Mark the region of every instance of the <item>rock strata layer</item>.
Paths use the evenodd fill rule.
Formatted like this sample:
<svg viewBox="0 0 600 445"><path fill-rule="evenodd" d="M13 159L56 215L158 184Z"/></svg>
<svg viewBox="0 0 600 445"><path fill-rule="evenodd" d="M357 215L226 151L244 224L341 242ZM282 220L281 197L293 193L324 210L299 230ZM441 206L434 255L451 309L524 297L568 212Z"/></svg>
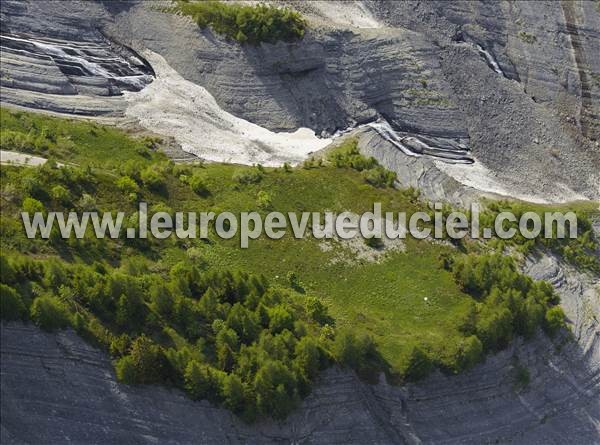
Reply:
<svg viewBox="0 0 600 445"><path fill-rule="evenodd" d="M600 146L597 137L600 85L600 13L593 2L368 2L282 2L305 13L311 23L305 39L297 42L243 46L197 27L189 18L165 11L166 1L81 2L17 1L2 1L2 61L2 103L53 111L91 116L104 114L125 115L128 105L117 94L149 82L150 68L139 55L148 49L162 56L183 78L205 88L223 110L272 131L292 132L304 126L324 136L375 121L388 126L375 129L389 142L386 151L403 150L408 156L452 163L473 164L475 176L487 172L483 179L499 183L504 190L550 202L600 198ZM100 58L109 62L99 70L89 70ZM485 194L476 181L465 185ZM410 168L415 159L407 159L402 169ZM203 147L193 147L187 151L204 153ZM430 174L446 178L445 171Z"/></svg>

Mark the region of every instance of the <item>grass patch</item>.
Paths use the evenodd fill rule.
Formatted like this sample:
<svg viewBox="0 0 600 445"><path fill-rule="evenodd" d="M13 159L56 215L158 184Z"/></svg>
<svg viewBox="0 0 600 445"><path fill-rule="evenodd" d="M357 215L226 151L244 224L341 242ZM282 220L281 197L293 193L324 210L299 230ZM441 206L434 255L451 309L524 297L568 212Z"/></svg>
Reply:
<svg viewBox="0 0 600 445"><path fill-rule="evenodd" d="M239 237L223 241L210 230L209 239L94 239L89 232L83 240L64 240L54 235L48 240L26 238L18 215L22 207L69 211L98 210L136 212L138 200L148 202L152 211L214 211L344 212L364 213L376 202L387 212L428 210L413 191L391 188L396 177L359 153L351 139L329 155L328 161L292 168L243 167L225 164L175 165L155 150L148 140L132 138L120 130L91 123L2 110L3 149L24 149L19 144L23 137L35 142L30 152L79 165L59 168L52 162L37 168L3 167L1 171L0 232L2 239L2 318L30 318L41 326L55 328L47 320L60 320L109 351L116 361L119 378L130 383L156 382L183 387L194 398L208 398L250 418L252 412L283 418L310 389L316 371L336 361L369 378L384 370L399 381L423 377L434 365L448 372L458 372L480 361L484 351L498 349L516 335L528 335L542 324L550 332L560 328L563 316L557 310L544 319L545 313L558 301L548 286L536 285L518 274L512 259L490 254L494 247L466 241L460 250L450 244L406 239L404 251L389 252L379 261L333 261L349 248L341 243L308 237L298 240L289 235L277 241L264 237L251 241L248 249L239 248ZM502 329L502 335L494 335L495 325Z"/></svg>
<svg viewBox="0 0 600 445"><path fill-rule="evenodd" d="M0 137L0 144L3 149L35 154L84 167L101 167L106 170L114 170L127 161L147 165L165 157L154 150L161 143L161 139L152 137L136 138L130 137L122 130L88 121L56 118L34 113L29 113L0 108L0 126L2 130Z"/></svg>

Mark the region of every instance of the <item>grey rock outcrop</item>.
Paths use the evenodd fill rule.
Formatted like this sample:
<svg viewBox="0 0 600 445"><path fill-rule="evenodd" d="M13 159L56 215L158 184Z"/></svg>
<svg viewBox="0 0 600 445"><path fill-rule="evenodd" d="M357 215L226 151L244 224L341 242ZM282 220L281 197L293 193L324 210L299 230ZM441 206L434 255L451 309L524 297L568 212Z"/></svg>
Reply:
<svg viewBox="0 0 600 445"><path fill-rule="evenodd" d="M421 156L453 161L457 155L480 163L508 190L517 190L521 196L538 195L548 201L600 198L600 148L597 143L600 59L600 13L592 2L362 2L357 6L375 16L383 25L375 28L360 28L332 23L323 13L324 3L283 2L308 13L313 25L301 42L241 46L196 26L189 18L164 11L165 1L83 2L6 1L2 3L2 33L26 34L32 38L82 42L114 42L110 50L123 45L140 53L147 48L163 56L183 77L206 88L224 110L272 130L292 130L302 126L327 134L381 118L390 123L392 129L417 141L415 148L421 150L423 140L434 142ZM106 88L84 79L85 88L66 81L56 68L37 61L26 68L26 55L22 55L16 70L8 64L3 70L40 75L22 75L21 81L3 82L3 102L30 107L85 114L104 113L122 114L124 105L118 99L106 103ZM83 90L94 95L74 96L55 94L59 90L68 92L69 88ZM464 156L456 147L465 147Z"/></svg>
<svg viewBox="0 0 600 445"><path fill-rule="evenodd" d="M600 14L597 3L592 1L504 2L439 1L417 2L372 1L367 3L374 15L392 26L402 26L419 32L428 33L434 32L439 42L466 41L479 45L491 55L507 78L519 81L524 91L537 102L546 104L560 113L566 113L576 117L581 131L586 135L595 139L599 138L600 83L597 78L600 71Z"/></svg>
<svg viewBox="0 0 600 445"><path fill-rule="evenodd" d="M391 143L376 132L369 128L365 128L354 132L350 135L358 138L358 145L362 155L375 157L386 169L396 172L398 186L402 188L412 187L418 190L422 198L434 202L448 202L459 208L468 208L472 203L480 201L483 196L492 199L500 198L502 194L483 191L463 184L453 178L439 169L434 160L427 157L409 156L394 147Z"/></svg>
<svg viewBox="0 0 600 445"><path fill-rule="evenodd" d="M50 5L46 3L46 9L36 9L42 5L8 1L2 5L0 45L2 57L0 80L3 102L26 107L70 114L95 116L107 114L121 115L125 104L114 96L120 96L123 91L139 91L152 81L153 69L132 50L109 40L97 29L90 26L79 26L80 21L70 13L69 4L52 3L52 13L48 14ZM90 4L90 17L103 10ZM58 15L63 19L58 22L47 22Z"/></svg>

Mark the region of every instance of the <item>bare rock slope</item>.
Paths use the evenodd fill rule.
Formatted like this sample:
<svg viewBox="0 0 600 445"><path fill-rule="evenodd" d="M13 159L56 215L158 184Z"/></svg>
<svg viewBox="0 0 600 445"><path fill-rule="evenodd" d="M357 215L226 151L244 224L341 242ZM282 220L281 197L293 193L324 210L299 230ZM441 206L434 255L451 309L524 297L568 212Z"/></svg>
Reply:
<svg viewBox="0 0 600 445"><path fill-rule="evenodd" d="M223 110L272 131L293 131L305 126L324 136L375 120L389 126L385 152L397 153L398 173L410 168L416 157L452 164L457 162L475 165L477 176L486 171L483 181L464 184L469 171L452 174L432 162L423 164L444 182L449 180L483 192L507 190L521 197L554 202L600 198L600 148L597 140L600 67L600 12L594 2L368 2L283 2L304 12L312 24L305 38L300 42L241 46L197 27L189 18L163 11L166 1L79 2L11 1L2 2L2 57L10 61L2 64L3 102L34 108L79 114L125 114L128 106L119 95L144 68L133 60L146 49L157 53L182 77L205 88ZM106 50L115 61L101 73L84 69ZM269 146L246 163L268 158ZM493 190L483 190L488 179L501 185ZM209 151L200 146L185 149L199 155ZM76 51L67 57L57 54L56 41L62 52ZM53 42L54 48L40 47L39 42ZM76 52L83 46L93 46L93 51ZM71 61L80 69L73 73ZM15 37L22 40L15 49Z"/></svg>

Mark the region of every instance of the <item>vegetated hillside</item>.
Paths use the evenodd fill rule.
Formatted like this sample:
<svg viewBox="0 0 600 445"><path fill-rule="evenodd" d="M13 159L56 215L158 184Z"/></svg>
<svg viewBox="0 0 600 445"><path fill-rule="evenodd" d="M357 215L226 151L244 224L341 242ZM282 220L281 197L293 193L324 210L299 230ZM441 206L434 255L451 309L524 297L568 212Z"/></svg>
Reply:
<svg viewBox="0 0 600 445"><path fill-rule="evenodd" d="M259 44L263 42L274 43L280 40L287 41L303 38L306 26L306 22L298 12L285 8L280 8L263 4L253 5L245 5L233 2L207 1L184 1L178 1L176 10L192 17L195 22L202 28L209 26L215 31L241 43Z"/></svg>
<svg viewBox="0 0 600 445"><path fill-rule="evenodd" d="M351 243L293 238L253 240L245 251L239 248L239 239L221 240L211 230L208 240L94 239L90 229L83 240L64 240L52 233L49 240L27 240L17 212L22 211L78 210L127 211L132 215L128 223L135 227L137 201L148 201L152 211L310 211L365 212L377 201L388 211L428 210L413 191L388 187L394 176L357 152L355 142L349 139L325 161L308 160L303 167L271 169L220 164L200 165L175 165L154 149L162 142L154 138L134 139L117 129L2 109L1 121L3 130L2 148L32 152L73 165L58 167L52 161L39 168L2 167L2 318L29 319L46 330L72 326L84 337L111 353L119 378L128 383L158 383L184 387L192 398L209 398L252 420L257 414L283 418L310 389L320 370L335 362L355 369L367 380L384 370L394 380L418 379L436 367L453 374L480 362L485 352L502 349L516 336L531 337L541 326L551 335L564 324L553 288L519 274L514 260L500 254L508 244L497 240L486 245L469 241L455 245L408 239L402 244ZM549 243L551 248L574 251L572 259L588 267L597 267L589 253L596 246L588 225L583 224L581 241ZM518 239L511 243L528 252L536 245ZM114 158L106 158L102 140L111 142Z"/></svg>

